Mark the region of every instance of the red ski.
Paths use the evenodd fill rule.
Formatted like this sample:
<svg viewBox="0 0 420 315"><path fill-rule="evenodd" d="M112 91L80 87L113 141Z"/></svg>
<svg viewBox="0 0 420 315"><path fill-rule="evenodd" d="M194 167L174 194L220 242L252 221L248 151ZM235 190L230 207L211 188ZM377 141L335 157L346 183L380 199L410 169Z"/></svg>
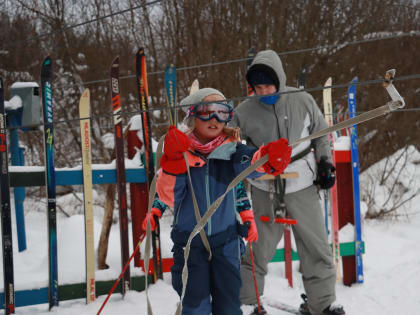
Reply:
<svg viewBox="0 0 420 315"><path fill-rule="evenodd" d="M119 86L119 57L116 57L112 63L110 72L111 78L111 91L112 97L113 117L115 132L116 171L117 177L117 185L119 209L120 240L121 242L121 259L122 267L125 266L129 258L128 222L127 215L127 199L126 186L125 169L124 146L122 122L121 111L120 84ZM124 274L122 285L122 294L124 295L130 288L130 269L129 265Z"/></svg>

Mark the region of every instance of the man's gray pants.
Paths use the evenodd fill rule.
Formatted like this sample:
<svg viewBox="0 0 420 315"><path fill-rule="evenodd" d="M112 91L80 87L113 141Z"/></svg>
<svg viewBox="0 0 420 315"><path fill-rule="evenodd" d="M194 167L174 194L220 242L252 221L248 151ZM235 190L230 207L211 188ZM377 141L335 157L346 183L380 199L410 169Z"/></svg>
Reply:
<svg viewBox="0 0 420 315"><path fill-rule="evenodd" d="M323 215L316 187L314 185L297 192L286 194L284 200L290 217L297 220L298 224L293 227L293 232L301 265L303 283L308 299L309 308L312 315L318 315L335 300L335 281L336 273L331 249L328 243ZM264 292L264 278L267 273L267 265L274 256L278 242L282 239L284 225L264 222L259 219L262 214L274 218L274 211L280 202L275 199L270 201L270 193L251 186L251 192L252 204L255 215L255 219L258 231L258 242L253 244L253 250L257 282L260 295ZM249 249L248 247L242 258L241 267L242 286L240 296L241 304L257 304Z"/></svg>

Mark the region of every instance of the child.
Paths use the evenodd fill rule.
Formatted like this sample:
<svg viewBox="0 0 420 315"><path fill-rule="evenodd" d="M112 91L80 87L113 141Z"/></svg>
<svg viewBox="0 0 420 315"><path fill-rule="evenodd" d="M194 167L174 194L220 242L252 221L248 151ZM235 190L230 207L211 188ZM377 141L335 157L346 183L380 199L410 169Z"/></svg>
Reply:
<svg viewBox="0 0 420 315"><path fill-rule="evenodd" d="M201 217L210 205L223 193L234 178L241 172L262 156L268 153L269 161L256 172L251 173L250 177L256 178L262 175L264 171L276 175L281 173L290 161L291 150L284 138L261 147L259 150L243 145L227 134L226 123L232 119L234 109L226 101L222 93L212 88L203 88L183 100L180 105L190 105L185 121L189 129L186 134L171 126L165 138L164 151L161 161L161 169L157 183L157 191L161 201L174 209L174 219L171 237L174 243L173 249L174 265L171 270L173 287L181 297L182 290L182 270L184 263L184 250L189 236L197 222L194 210L190 185L183 153L187 154L191 175L192 184L200 212ZM228 194L204 228L205 235L197 235L192 241L188 264L188 281L184 298L182 314L218 315L227 314L231 315L242 314L240 307L239 292L241 285L240 270L240 239L235 212L235 192ZM243 222L249 222L248 241L257 241L258 235L252 209L239 212ZM155 225L154 216L161 217L162 212L155 208L145 220L150 220L152 229ZM210 260L203 238L209 242L212 256Z"/></svg>

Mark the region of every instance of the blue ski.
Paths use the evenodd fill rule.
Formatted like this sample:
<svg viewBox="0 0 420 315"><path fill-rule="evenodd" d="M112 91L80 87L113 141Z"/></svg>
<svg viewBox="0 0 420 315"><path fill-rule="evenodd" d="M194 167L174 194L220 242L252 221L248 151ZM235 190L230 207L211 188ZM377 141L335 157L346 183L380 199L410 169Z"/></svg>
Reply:
<svg viewBox="0 0 420 315"><path fill-rule="evenodd" d="M52 79L52 62L50 57L46 57L42 64L41 73L41 87L44 128L45 162L45 172L47 191L47 206L48 228L48 240L49 262L49 309L59 304L58 293L58 275L57 252L57 235L56 212L56 190L55 179L54 156L53 118Z"/></svg>
<svg viewBox="0 0 420 315"><path fill-rule="evenodd" d="M360 198L359 175L358 141L357 132L357 128L355 124L350 128L351 148L352 166L353 188L354 213L355 231L355 245L356 267L356 279L357 283L363 283L364 279L363 272L362 249L361 213L360 208ZM351 84L348 90L348 105L350 119L356 116L356 84L358 80L356 76L352 81L352 86Z"/></svg>
<svg viewBox="0 0 420 315"><path fill-rule="evenodd" d="M170 119L171 124L177 126L177 109L175 108L176 100L176 85L177 79L176 70L175 66L171 64L171 65L166 68L164 74L164 80L168 106L168 111Z"/></svg>

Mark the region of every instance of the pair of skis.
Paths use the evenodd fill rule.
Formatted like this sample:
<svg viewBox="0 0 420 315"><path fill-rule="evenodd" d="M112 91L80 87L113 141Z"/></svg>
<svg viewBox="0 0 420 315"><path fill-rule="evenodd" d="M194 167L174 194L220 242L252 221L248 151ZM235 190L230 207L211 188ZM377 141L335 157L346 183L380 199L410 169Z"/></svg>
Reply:
<svg viewBox="0 0 420 315"><path fill-rule="evenodd" d="M48 56L43 62L41 70L41 76L42 102L44 125L45 165L46 169L45 174L47 190L48 231L49 271L49 308L59 305L58 283L57 225L56 218L56 196L54 154L53 117L52 76L52 60ZM92 180L91 164L90 127L89 113L90 99L89 90L85 90L80 100L79 108L81 121L80 122L82 141L83 176L84 188L85 220L85 226L86 266L86 290L87 294L86 298L87 302L94 301L95 297L94 257L93 224Z"/></svg>
<svg viewBox="0 0 420 315"><path fill-rule="evenodd" d="M122 267L126 266L129 258L128 224L125 167L124 140L121 112L121 101L119 71L119 57L116 57L113 61L110 68L111 88L111 92L115 138L116 167L117 177L117 185L119 209L120 242L121 250L121 263ZM149 185L154 177L154 167L151 130L148 101L148 91L146 61L143 47L137 53L135 59L135 64L137 87L143 127L143 140L145 151L145 159L146 177ZM159 224L157 220L157 229L152 234L152 243L154 256L153 260L154 264L154 279L163 278L162 269ZM130 266L128 265L123 274L121 290L123 296L130 288ZM167 99L174 101L174 92L172 97ZM168 88L174 90L173 85ZM171 82L174 81L173 76Z"/></svg>
<svg viewBox="0 0 420 315"><path fill-rule="evenodd" d="M93 229L92 173L91 160L90 115L90 94L87 88L80 98L79 108L82 151L83 174L84 184L84 193L86 245L86 282L87 302L94 301L95 295L94 258ZM111 88L111 93L115 139L116 167L119 210L120 241L121 251L121 261L122 267L126 265L129 258L128 223L125 166L124 143L121 110L121 100L119 76L119 57L116 57L113 61L110 68ZM136 56L136 68L137 82L143 81L139 87L139 99L142 106L142 115L146 160L147 179L154 175L154 168L153 159L151 155L152 151L151 141L150 120L148 115L147 94L147 77L144 53L141 48ZM160 258L160 241L158 232L154 234L153 244L155 267L155 273L158 277L162 277ZM128 265L123 275L121 290L123 296L130 288L130 269Z"/></svg>
<svg viewBox="0 0 420 315"><path fill-rule="evenodd" d="M45 174L46 178L47 193L49 260L49 307L58 306L59 301L58 296L57 238L55 177L54 158L53 115L52 88L52 63L51 58L47 57L42 64L41 73L41 81L44 128L45 162L46 168ZM79 107L83 171L84 195L85 221L86 272L86 299L88 303L95 300L95 274L93 227L92 173L91 160L90 109L90 94L87 88L81 96ZM111 70L111 86L113 104L117 154L117 171L120 212L120 223L122 258L123 266L128 258L128 242L126 196L125 188L124 155L121 118L119 114L121 108L119 92L119 83L118 70ZM122 289L123 295L129 286L129 270L124 276ZM112 77L115 72L117 77Z"/></svg>
<svg viewBox="0 0 420 315"><path fill-rule="evenodd" d="M350 130L352 169L353 199L354 211L355 233L356 282L360 283L364 282L363 281L362 240L361 222L360 199L359 174L358 141L356 125L352 125ZM338 282L341 278L340 265L339 225L338 208L337 184L330 189L331 199L332 236L333 257L336 268L336 279ZM323 92L325 119L330 127L334 125L333 120L333 116L331 90L332 80L330 77L325 84L325 88ZM355 76L348 90L348 107L350 119L356 117L356 85L358 80ZM329 134L332 149L334 149L334 134ZM335 165L334 151L332 152L333 164Z"/></svg>
<svg viewBox="0 0 420 315"><path fill-rule="evenodd" d="M144 48L140 48L137 53L135 59L135 64L137 88L143 128L143 143L144 143L146 177L149 190L154 176L155 172L152 143L152 133L149 112L149 97L148 90L147 69L146 58ZM152 231L152 243L153 255L154 273L153 271L154 280L163 279L163 273L161 253L160 230L159 220L155 220L156 224L155 231ZM169 91L172 91L168 95L168 103L174 105L175 101L176 79L176 73L174 68L169 67L166 72L168 72L171 68L171 75L169 80L166 80ZM176 119L176 110L174 114L169 116L173 119Z"/></svg>
<svg viewBox="0 0 420 315"><path fill-rule="evenodd" d="M79 108L82 151L83 177L84 189L86 260L86 282L87 302L95 301L94 251L93 234L93 211L92 188L91 148L90 125L90 94L87 88L80 98ZM119 76L119 57L116 57L112 63L110 71L111 83L111 93L115 139L116 167L119 210L120 241L121 251L121 262L122 266L126 265L129 258L128 223L127 206L126 180L125 175L125 164L124 143L121 110L121 100ZM136 68L137 82L142 82L139 86L139 98L142 108L142 116L144 140L145 145L147 178L153 177L154 173L154 167L152 153L150 123L147 100L147 76L144 52L141 48L136 56ZM153 236L153 244L155 268L155 275L160 278L162 277L160 253L160 247L159 230ZM123 295L130 289L130 269L128 265L123 275L121 291Z"/></svg>

